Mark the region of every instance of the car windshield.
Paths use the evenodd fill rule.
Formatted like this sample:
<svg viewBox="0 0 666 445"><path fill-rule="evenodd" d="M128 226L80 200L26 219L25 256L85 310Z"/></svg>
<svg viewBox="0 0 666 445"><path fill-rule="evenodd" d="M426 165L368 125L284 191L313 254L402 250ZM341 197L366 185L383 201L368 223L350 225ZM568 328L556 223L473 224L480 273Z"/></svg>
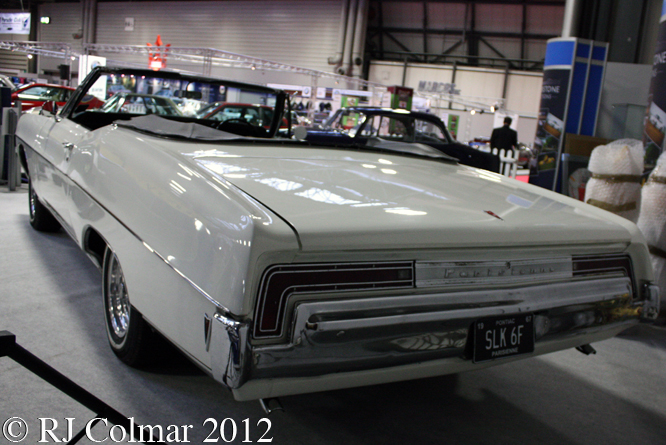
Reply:
<svg viewBox="0 0 666 445"><path fill-rule="evenodd" d="M363 138L376 137L398 142L451 143L451 138L443 123L434 116L426 120L413 113L389 110L383 111L379 114L373 112L356 109L340 109L326 122L325 126L332 129L336 129L345 132L350 136Z"/></svg>
<svg viewBox="0 0 666 445"><path fill-rule="evenodd" d="M18 97L20 100L45 101L53 100L58 101L66 101L69 97L70 90L53 86L40 86L29 87L18 93Z"/></svg>
<svg viewBox="0 0 666 445"><path fill-rule="evenodd" d="M180 116L183 114L177 106L171 99L154 95L149 95L126 93L118 93L104 103L100 111L105 112L127 113L138 114L155 114L165 116Z"/></svg>
<svg viewBox="0 0 666 445"><path fill-rule="evenodd" d="M248 104L234 104L216 103L197 113L197 118L211 119L219 122L223 122L231 120L244 121L254 125L269 126L273 118L273 109L270 107L266 107L258 105Z"/></svg>
<svg viewBox="0 0 666 445"><path fill-rule="evenodd" d="M169 72L155 72L147 70L99 67L82 84L75 103L68 104L63 111L79 124L91 129L99 128L118 120L128 120L139 116L152 115L201 125L242 136L259 137L269 137L275 134L279 125L275 120L275 108L279 102L280 117L284 107L285 93L267 87ZM81 101L84 93L96 97L94 102Z"/></svg>

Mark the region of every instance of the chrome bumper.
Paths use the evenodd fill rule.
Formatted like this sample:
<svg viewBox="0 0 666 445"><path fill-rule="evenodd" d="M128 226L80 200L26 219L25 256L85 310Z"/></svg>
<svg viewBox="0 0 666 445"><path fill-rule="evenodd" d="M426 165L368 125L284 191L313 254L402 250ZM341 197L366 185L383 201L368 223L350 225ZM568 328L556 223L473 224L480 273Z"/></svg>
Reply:
<svg viewBox="0 0 666 445"><path fill-rule="evenodd" d="M577 346L611 337L644 317L649 319L658 312L658 288L647 285L643 290L645 300L636 303L629 278L613 278L513 288L425 294L344 300L303 302L296 306L289 344L253 346L249 342L250 325L216 315L213 324L211 349L214 378L234 390L235 397L240 400L346 387L456 372L488 366L472 363L469 330L473 323L480 318L529 312L535 315L535 352L529 356ZM512 360L494 360L493 364ZM429 369L424 375L418 368Z"/></svg>

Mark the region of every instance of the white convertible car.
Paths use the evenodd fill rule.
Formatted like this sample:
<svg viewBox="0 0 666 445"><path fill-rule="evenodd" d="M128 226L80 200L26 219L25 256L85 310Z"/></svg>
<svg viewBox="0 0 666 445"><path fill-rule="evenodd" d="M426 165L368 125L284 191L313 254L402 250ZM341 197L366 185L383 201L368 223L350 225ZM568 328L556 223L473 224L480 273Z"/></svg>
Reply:
<svg viewBox="0 0 666 445"><path fill-rule="evenodd" d="M66 230L102 271L106 329L112 350L126 363L139 366L152 356L155 336L164 336L242 401L425 377L478 369L568 348L591 352L591 343L607 339L642 320L656 317L659 299L645 242L633 223L591 206L490 172L465 166L427 146L382 143L363 146L326 146L276 137L288 104L286 93L263 87L165 72L96 68L60 111L51 104L21 117L18 127L19 150L30 179L30 223L38 230ZM118 87L140 95L167 90L195 107L217 102L254 103L274 108L274 119L270 126L254 126L242 117L222 123L193 117L111 112L80 103L87 94L104 99Z"/></svg>

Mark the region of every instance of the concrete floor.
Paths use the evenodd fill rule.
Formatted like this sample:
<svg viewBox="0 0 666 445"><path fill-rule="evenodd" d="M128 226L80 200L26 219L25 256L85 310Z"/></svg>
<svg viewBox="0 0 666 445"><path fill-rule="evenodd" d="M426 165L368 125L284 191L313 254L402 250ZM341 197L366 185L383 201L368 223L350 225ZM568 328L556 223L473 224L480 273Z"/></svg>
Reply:
<svg viewBox="0 0 666 445"><path fill-rule="evenodd" d="M458 444L666 444L666 328L642 325L616 338L593 345L599 354L590 356L571 350L464 374L385 385L281 398L285 411L271 414L268 434L274 444ZM168 368L157 372L141 371L124 366L109 349L103 325L99 272L65 233L45 234L33 231L28 222L27 186L12 194L0 188L0 329L16 333L17 342L125 415L144 425L179 426L190 426L186 443L203 443L216 422L231 418L239 428L235 443L246 443L244 419L249 419L250 442L255 443L269 426L258 402L236 402L224 388L186 362L177 360ZM6 357L0 359L0 424L13 417L23 417L29 428L29 437L22 443L39 443L41 423L48 417L59 421L56 437L66 436L65 418L72 418L76 432L95 415ZM108 437L109 429L100 425L93 430L96 441ZM226 420L227 439L231 432L231 420ZM118 434L103 443L117 443ZM0 444L10 443L0 432ZM56 443L47 434L45 443ZM95 443L85 438L80 443Z"/></svg>

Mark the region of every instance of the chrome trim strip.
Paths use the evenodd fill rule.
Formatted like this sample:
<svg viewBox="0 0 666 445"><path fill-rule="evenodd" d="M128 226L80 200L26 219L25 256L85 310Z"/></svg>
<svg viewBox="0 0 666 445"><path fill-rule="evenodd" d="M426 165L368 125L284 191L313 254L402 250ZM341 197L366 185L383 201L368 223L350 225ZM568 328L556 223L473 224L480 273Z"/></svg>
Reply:
<svg viewBox="0 0 666 445"><path fill-rule="evenodd" d="M572 256L557 258L496 261L443 262L423 261L417 261L415 265L416 288L453 285L488 284L498 285L533 281L535 278L554 279L558 280L573 278Z"/></svg>

